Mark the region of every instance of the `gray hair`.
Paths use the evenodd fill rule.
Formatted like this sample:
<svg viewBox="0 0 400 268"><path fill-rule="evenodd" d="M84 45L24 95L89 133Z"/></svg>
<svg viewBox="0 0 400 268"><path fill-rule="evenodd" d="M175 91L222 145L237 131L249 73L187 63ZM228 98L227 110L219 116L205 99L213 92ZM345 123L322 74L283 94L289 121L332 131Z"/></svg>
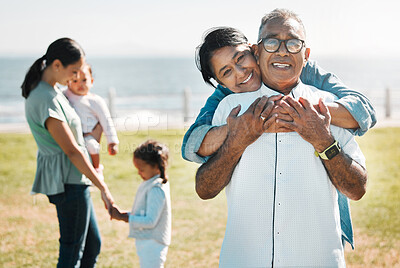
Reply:
<svg viewBox="0 0 400 268"><path fill-rule="evenodd" d="M304 35L306 35L305 27L300 18L297 14L287 9L284 9L278 8L265 15L264 16L261 21L261 24L259 28L258 40L262 39L262 32L264 28L265 25L269 22L276 19L280 19L285 20L290 19L290 18L295 20L300 24L303 29Z"/></svg>

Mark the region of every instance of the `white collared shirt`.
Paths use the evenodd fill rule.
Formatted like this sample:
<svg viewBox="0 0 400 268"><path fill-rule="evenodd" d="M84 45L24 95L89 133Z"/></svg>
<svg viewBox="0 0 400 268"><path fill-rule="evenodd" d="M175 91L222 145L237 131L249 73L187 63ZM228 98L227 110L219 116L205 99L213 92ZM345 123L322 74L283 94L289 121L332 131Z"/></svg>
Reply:
<svg viewBox="0 0 400 268"><path fill-rule="evenodd" d="M246 149L235 169L230 182L226 188L228 207L228 217L225 236L220 255L220 267L271 267L272 263L274 267L293 266L305 266L344 267L345 263L342 244L339 213L336 189L332 184L320 159L315 156L313 146L304 140L295 132L289 133L265 133ZM258 97L275 95L278 93L262 85L259 91L230 95L223 99L216 110L213 120L213 125L221 125L226 123L226 119L232 109L241 103L241 114L245 112L252 102ZM331 125L332 133L346 154L365 167L365 159L353 137L347 130ZM302 96L316 103L321 96L326 102L332 102L335 97L331 94L300 83L290 94L297 99Z"/></svg>

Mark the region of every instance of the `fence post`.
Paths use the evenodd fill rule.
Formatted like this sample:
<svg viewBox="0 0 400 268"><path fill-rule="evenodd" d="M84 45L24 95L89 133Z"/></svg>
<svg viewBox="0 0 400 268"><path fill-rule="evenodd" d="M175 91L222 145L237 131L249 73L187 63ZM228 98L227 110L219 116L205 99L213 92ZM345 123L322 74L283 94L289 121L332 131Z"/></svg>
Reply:
<svg viewBox="0 0 400 268"><path fill-rule="evenodd" d="M110 114L112 118L115 118L115 105L116 91L114 87L110 87L108 91L108 102Z"/></svg>
<svg viewBox="0 0 400 268"><path fill-rule="evenodd" d="M391 116L391 103L390 94L390 90L387 86L385 93L385 116L386 118L390 118Z"/></svg>
<svg viewBox="0 0 400 268"><path fill-rule="evenodd" d="M187 88L184 88L183 97L183 103L184 101L183 109L184 123L185 123L189 120L190 106L189 108L191 96L191 91L189 87L185 87Z"/></svg>

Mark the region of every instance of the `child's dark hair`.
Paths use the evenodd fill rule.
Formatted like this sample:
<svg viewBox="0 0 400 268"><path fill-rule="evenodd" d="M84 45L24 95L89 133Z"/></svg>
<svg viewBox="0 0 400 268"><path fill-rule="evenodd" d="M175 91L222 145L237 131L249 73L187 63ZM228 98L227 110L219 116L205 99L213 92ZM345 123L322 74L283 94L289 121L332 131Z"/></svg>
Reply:
<svg viewBox="0 0 400 268"><path fill-rule="evenodd" d="M211 78L215 79L215 75L211 67L210 60L216 50L225 47L230 46L234 47L243 44L248 44L248 41L245 35L237 29L229 27L218 27L209 29L204 35L202 44L199 45L196 49L196 64L202 75L204 81L215 88L216 86L211 82Z"/></svg>
<svg viewBox="0 0 400 268"><path fill-rule="evenodd" d="M21 86L22 90L22 97L27 98L32 90L35 88L41 79L44 69L52 64L54 60L58 59L62 64L65 67L78 61L86 55L83 50L77 42L69 38L60 38L49 45L49 46L45 55L35 61L28 71L23 82Z"/></svg>
<svg viewBox="0 0 400 268"><path fill-rule="evenodd" d="M168 180L166 173L166 168L168 163L169 151L165 145L153 140L147 140L147 141L138 146L135 150L133 154L134 158L143 160L145 162L150 165L159 167L160 172L160 176L163 180L164 185Z"/></svg>

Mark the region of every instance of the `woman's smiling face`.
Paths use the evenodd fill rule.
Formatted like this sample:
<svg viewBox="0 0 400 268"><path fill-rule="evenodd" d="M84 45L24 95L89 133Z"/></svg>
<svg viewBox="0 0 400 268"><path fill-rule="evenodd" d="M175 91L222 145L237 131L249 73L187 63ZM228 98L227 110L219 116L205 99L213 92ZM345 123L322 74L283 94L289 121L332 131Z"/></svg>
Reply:
<svg viewBox="0 0 400 268"><path fill-rule="evenodd" d="M259 67L252 53L249 45L245 44L243 44L236 46L228 46L217 49L213 54L210 60L211 67L214 73L216 80L223 86L228 88L233 92L237 93L254 91L259 89L261 85L261 75Z"/></svg>

